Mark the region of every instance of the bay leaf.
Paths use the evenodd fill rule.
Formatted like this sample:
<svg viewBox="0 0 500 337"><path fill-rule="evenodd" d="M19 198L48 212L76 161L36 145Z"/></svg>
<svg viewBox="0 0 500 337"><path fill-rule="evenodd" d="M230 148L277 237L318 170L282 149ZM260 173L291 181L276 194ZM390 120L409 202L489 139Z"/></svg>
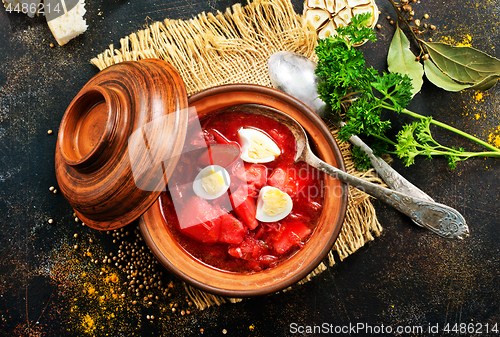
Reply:
<svg viewBox="0 0 500 337"><path fill-rule="evenodd" d="M463 47L453 46L445 43L437 42L424 42L430 56L439 69L446 75L459 82L468 83L476 85L482 83L481 87L488 88L497 83L492 79L500 77L500 60L497 59L483 52L471 47ZM488 77L487 85L483 85Z"/></svg>
<svg viewBox="0 0 500 337"><path fill-rule="evenodd" d="M431 59L424 60L424 71L426 76L429 81L438 87L451 92L455 92L472 87L472 84L464 84L458 83L445 74L435 65Z"/></svg>
<svg viewBox="0 0 500 337"><path fill-rule="evenodd" d="M389 72L397 72L403 75L408 75L412 81L413 86L412 93L414 95L419 92L422 86L424 72L422 64L415 60L415 56L410 49L410 42L398 25L395 32L389 48L387 59Z"/></svg>
<svg viewBox="0 0 500 337"><path fill-rule="evenodd" d="M498 76L496 75L493 75L486 77L484 80L478 83L471 87L473 89L485 91L489 89L494 86L497 82L498 80Z"/></svg>

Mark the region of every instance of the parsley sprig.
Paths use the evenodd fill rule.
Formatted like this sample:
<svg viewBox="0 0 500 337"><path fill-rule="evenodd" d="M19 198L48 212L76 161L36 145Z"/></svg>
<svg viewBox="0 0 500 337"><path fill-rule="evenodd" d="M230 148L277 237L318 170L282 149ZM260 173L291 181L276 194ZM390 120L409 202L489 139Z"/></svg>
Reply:
<svg viewBox="0 0 500 337"><path fill-rule="evenodd" d="M315 50L318 58L316 73L319 77L318 92L320 98L332 108L333 113L344 110L347 124L339 132L338 136L340 140L347 141L351 135L361 135L374 137L378 141L371 145L376 154L387 153L395 154L408 166L414 163L415 156L423 155L429 158L438 155L445 156L451 169L455 168L457 162L476 156L491 157L500 157L499 149L471 135L428 117L418 114L406 109L412 98L412 82L408 76L397 73L379 73L372 67L367 67L363 53L353 46L367 40L376 41L375 32L365 26L370 19L369 12L352 17L350 25L338 28L337 34L318 41L318 45ZM467 152L461 148L447 147L440 144L433 138L430 129L431 125L436 125L465 137L487 148L490 151L478 152ZM415 117L417 121L403 126L402 130L396 135L396 141L391 140L386 134L391 127L391 120L383 120L380 115L385 109ZM367 169L370 163L360 149L354 149L353 154L358 169ZM390 146L394 150L387 150Z"/></svg>

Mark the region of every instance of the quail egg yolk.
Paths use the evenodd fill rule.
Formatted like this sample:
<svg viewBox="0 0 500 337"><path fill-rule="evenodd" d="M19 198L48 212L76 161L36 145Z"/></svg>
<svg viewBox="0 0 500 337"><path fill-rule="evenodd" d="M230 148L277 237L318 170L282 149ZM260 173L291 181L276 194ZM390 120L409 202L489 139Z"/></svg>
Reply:
<svg viewBox="0 0 500 337"><path fill-rule="evenodd" d="M220 197L228 190L230 183L230 178L228 173L223 167L216 165L210 165L201 170L196 177L193 183L193 189L196 195L205 199L210 200L215 199Z"/></svg>
<svg viewBox="0 0 500 337"><path fill-rule="evenodd" d="M270 147L266 146L266 140L263 138L256 135L252 135L251 138L252 145L249 149L248 152L248 156L253 159L259 159L270 156L275 156L275 157L280 154L275 152Z"/></svg>
<svg viewBox="0 0 500 337"><path fill-rule="evenodd" d="M256 217L260 221L267 222L271 222L280 220L286 217L291 212L293 205L290 196L286 193L274 187L267 186L262 188L259 194Z"/></svg>
<svg viewBox="0 0 500 337"><path fill-rule="evenodd" d="M212 169L208 170L206 170L202 175L201 184L203 188L208 194L212 195L216 195L222 191L225 187L225 182L223 177Z"/></svg>
<svg viewBox="0 0 500 337"><path fill-rule="evenodd" d="M280 149L270 137L260 131L253 129L243 129L238 130L239 137L242 144L242 153L241 157L244 161L252 163L266 163L275 160L281 153Z"/></svg>
<svg viewBox="0 0 500 337"><path fill-rule="evenodd" d="M288 199L286 198L286 194L278 190L268 190L263 196L264 205L263 210L264 213L269 216L275 216L282 213L286 210L288 203Z"/></svg>

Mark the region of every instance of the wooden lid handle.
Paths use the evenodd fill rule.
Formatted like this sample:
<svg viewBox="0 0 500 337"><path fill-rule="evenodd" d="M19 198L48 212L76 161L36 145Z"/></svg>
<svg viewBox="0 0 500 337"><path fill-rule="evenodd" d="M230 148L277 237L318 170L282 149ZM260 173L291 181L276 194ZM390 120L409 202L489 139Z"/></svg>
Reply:
<svg viewBox="0 0 500 337"><path fill-rule="evenodd" d="M59 141L62 159L69 165L80 171L91 171L99 167L109 158L116 140L116 135L117 121L119 117L121 105L119 95L115 90L96 86L92 86L86 88L81 92L68 108L68 112L67 117L62 124L59 133Z"/></svg>

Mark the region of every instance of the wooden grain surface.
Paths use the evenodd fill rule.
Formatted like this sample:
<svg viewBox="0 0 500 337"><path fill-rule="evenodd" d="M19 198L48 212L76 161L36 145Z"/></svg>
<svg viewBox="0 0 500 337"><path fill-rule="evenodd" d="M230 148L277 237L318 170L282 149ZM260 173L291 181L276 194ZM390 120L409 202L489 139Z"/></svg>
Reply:
<svg viewBox="0 0 500 337"><path fill-rule="evenodd" d="M290 336L299 331L299 327L318 326L328 329L357 326L362 330L350 330L350 335L365 335L367 327L391 327L395 336L398 327L410 327L408 335L460 335L442 330L446 326L484 328L500 323L500 236L498 215L500 188L500 162L496 159L475 158L460 164L451 172L443 159L418 159L416 165L405 169L397 159L393 165L409 179L438 201L458 209L469 222L471 237L461 242L445 240L412 224L408 219L374 200L384 231L379 238L309 282L284 293L196 311L186 300L183 286L168 273L161 276L171 295L152 299L150 305L140 297L134 306L129 298L113 300L110 290L113 285L113 264L91 263L91 259L101 259L118 249L117 245L134 235L134 227L126 228L130 235L123 237L94 231L74 221L71 208L62 195L48 190L51 185L57 188L54 170L54 158L57 130L66 107L83 86L98 71L88 61L125 35L143 28L148 23L166 18L187 19L202 11L223 10L237 1L87 0L88 31L63 47L49 47L55 42L43 18L30 19L21 14L0 11L0 336L47 336L134 335L222 336L225 330L228 336ZM499 0L456 1L422 0L414 8L418 15L430 14L432 23L438 27L434 40L470 45L497 57L500 50L499 24L500 4ZM498 84L486 93L471 91L448 93L426 82L409 107L422 114L430 115L492 143L500 136ZM394 28L387 21L386 16L395 16L386 0L376 0L381 10L378 42L364 45L370 63L380 70L386 67L385 57ZM475 146L455 136L437 130L437 138L448 144L470 148ZM302 11L302 1L294 0L295 10ZM117 273L121 281L126 280L126 274ZM474 335L474 331L465 331L462 335ZM93 255L85 255L87 246ZM437 324L439 329L437 334L432 330ZM303 333L312 336L322 333Z"/></svg>

